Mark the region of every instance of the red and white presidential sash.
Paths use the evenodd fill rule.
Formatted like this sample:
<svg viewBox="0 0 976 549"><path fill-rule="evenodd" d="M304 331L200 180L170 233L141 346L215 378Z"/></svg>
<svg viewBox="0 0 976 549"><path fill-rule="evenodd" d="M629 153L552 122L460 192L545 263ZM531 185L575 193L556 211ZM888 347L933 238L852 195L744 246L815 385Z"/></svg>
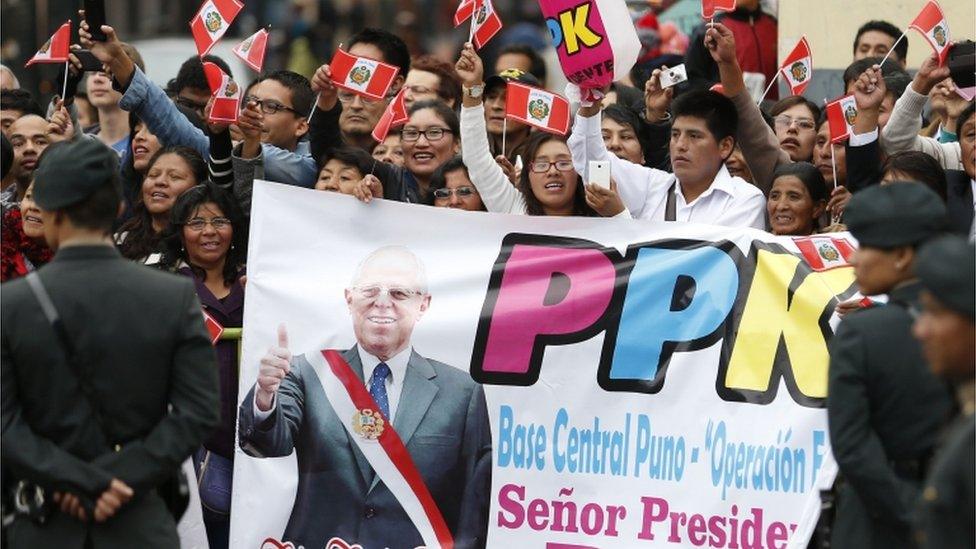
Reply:
<svg viewBox="0 0 976 549"><path fill-rule="evenodd" d="M307 357L319 377L328 400L345 428L375 472L399 502L419 532L426 546L430 548L439 547L449 549L453 547L453 538L436 504L404 444L387 419L383 417L370 393L338 351L325 350L320 353L310 353Z"/></svg>

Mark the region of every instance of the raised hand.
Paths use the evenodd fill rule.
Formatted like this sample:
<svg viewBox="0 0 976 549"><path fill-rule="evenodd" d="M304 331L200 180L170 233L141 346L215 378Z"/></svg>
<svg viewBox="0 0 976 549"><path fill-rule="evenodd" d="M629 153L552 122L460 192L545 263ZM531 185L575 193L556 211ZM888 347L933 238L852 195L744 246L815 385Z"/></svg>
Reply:
<svg viewBox="0 0 976 549"><path fill-rule="evenodd" d="M289 372L292 355L288 348L288 337L285 324L281 324L278 328L277 335L277 346L271 346L260 362L257 385L255 393L255 402L259 410L264 411L270 410L276 393L280 387L280 383Z"/></svg>
<svg viewBox="0 0 976 549"><path fill-rule="evenodd" d="M720 23L714 23L706 30L704 44L715 62L718 64L730 64L737 63L735 39L733 33L727 27Z"/></svg>
<svg viewBox="0 0 976 549"><path fill-rule="evenodd" d="M935 86L943 80L951 75L948 66L939 66L939 62L938 55L933 52L923 62L913 80L912 87L917 93L924 95L928 95Z"/></svg>
<svg viewBox="0 0 976 549"><path fill-rule="evenodd" d="M511 183L517 187L520 174L512 163L503 155L497 155L495 158L496 163L501 167L504 173Z"/></svg>
<svg viewBox="0 0 976 549"><path fill-rule="evenodd" d="M589 183L585 186L586 200L587 204L603 217L613 217L624 211L625 207L617 191L617 187L615 181L611 179L609 189L597 184Z"/></svg>
<svg viewBox="0 0 976 549"><path fill-rule="evenodd" d="M880 67L876 65L873 67L866 69L854 83L854 93L857 104L858 111L861 112L868 110L878 110L885 97L887 91Z"/></svg>
<svg viewBox="0 0 976 549"><path fill-rule="evenodd" d="M354 196L364 203L369 203L374 198L383 198L383 188L381 183L377 177L371 174L368 174L357 182L354 192Z"/></svg>
<svg viewBox="0 0 976 549"><path fill-rule="evenodd" d="M673 98L673 87L665 88L661 88L660 75L669 67L663 66L659 69L655 69L645 84L644 88L645 118L647 122L654 123L659 122L666 117Z"/></svg>
<svg viewBox="0 0 976 549"><path fill-rule="evenodd" d="M74 127L72 123L70 115L67 110L62 99L58 99L55 104L55 110L49 121L47 132L50 142L57 142L69 139L74 136Z"/></svg>
<svg viewBox="0 0 976 549"><path fill-rule="evenodd" d="M214 98L212 95L204 109L204 119L211 133L215 135L227 131L230 124L222 122L214 122L210 121L210 117L214 103Z"/></svg>
<svg viewBox="0 0 976 549"><path fill-rule="evenodd" d="M476 52L472 44L469 42L464 44L455 68L461 79L463 87L470 87L483 84L484 72L483 62Z"/></svg>
<svg viewBox="0 0 976 549"><path fill-rule="evenodd" d="M329 111L334 108L338 99L338 90L332 80L332 74L329 64L322 64L316 71L311 80L311 84L312 90L318 93L317 107L322 110Z"/></svg>
<svg viewBox="0 0 976 549"><path fill-rule="evenodd" d="M106 41L95 41L90 32L90 28L86 20L84 20L84 10L79 10L79 14L82 18L79 28L79 41L83 48L89 49L104 65L110 65L120 57L126 55L121 46L121 42L113 28L107 25L103 25L101 29L106 35Z"/></svg>
<svg viewBox="0 0 976 549"><path fill-rule="evenodd" d="M261 138L264 127L264 115L255 101L249 101L239 114L237 124L244 137L242 147L241 157L245 159L256 158L260 152Z"/></svg>

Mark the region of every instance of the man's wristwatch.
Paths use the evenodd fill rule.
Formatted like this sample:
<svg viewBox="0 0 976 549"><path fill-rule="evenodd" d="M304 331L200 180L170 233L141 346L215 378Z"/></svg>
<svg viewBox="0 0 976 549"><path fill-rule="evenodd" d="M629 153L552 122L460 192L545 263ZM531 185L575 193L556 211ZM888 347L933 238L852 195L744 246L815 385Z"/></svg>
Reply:
<svg viewBox="0 0 976 549"><path fill-rule="evenodd" d="M483 83L468 87L463 87L464 94L472 98L476 99L481 97L484 91L485 86Z"/></svg>

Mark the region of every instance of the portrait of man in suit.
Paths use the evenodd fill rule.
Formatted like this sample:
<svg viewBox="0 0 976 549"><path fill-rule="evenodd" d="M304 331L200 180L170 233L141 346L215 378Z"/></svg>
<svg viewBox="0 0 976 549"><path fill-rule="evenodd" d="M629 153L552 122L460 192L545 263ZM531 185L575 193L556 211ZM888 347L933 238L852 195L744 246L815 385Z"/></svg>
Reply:
<svg viewBox="0 0 976 549"><path fill-rule="evenodd" d="M485 546L491 462L491 438L483 390L467 372L421 355L411 344L412 332L432 303L423 263L408 248L390 245L374 251L361 262L344 294L356 339L351 348L338 350L402 441L459 548ZM238 442L250 457L279 457L297 453L298 485L294 505L282 538L296 546L321 547L334 536L367 548L423 546L423 539L403 507L366 459L346 425L352 418L338 416L322 385L319 356L326 349L314 349L292 357L285 328L280 326L277 343L261 360L257 382L241 403Z"/></svg>

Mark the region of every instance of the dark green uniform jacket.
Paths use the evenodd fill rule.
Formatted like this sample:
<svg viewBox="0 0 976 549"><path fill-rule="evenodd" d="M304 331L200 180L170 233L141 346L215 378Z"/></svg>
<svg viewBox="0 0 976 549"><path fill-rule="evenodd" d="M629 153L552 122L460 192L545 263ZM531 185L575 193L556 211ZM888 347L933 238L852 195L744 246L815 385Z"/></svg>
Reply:
<svg viewBox="0 0 976 549"><path fill-rule="evenodd" d="M974 491L976 487L976 422L972 413L957 419L947 434L945 441L934 460L919 502L916 537L919 547L938 549L971 549L976 546L976 505Z"/></svg>
<svg viewBox="0 0 976 549"><path fill-rule="evenodd" d="M909 283L891 291L888 304L849 314L841 323L830 344L830 361L827 405L832 449L840 470L832 545L836 549L855 548L859 549L911 547L913 511L924 471L920 470L931 455L941 428L945 425L952 408L952 398L947 386L933 375L924 360L920 345L911 335L912 318L908 308L917 304L920 287L919 283Z"/></svg>
<svg viewBox="0 0 976 549"><path fill-rule="evenodd" d="M76 350L78 368L69 365L53 330L24 278L3 284L0 311L2 348L0 457L15 479L27 479L47 489L71 492L93 503L115 477L132 487L136 495L111 519L103 524L83 523L56 510L43 527L21 516L11 526L8 533L12 548L83 548L87 539L91 547L148 548L179 547L174 522L154 488L169 477L218 423L217 366L191 280L126 261L110 246L74 246L60 249L52 262L38 272Z"/></svg>

